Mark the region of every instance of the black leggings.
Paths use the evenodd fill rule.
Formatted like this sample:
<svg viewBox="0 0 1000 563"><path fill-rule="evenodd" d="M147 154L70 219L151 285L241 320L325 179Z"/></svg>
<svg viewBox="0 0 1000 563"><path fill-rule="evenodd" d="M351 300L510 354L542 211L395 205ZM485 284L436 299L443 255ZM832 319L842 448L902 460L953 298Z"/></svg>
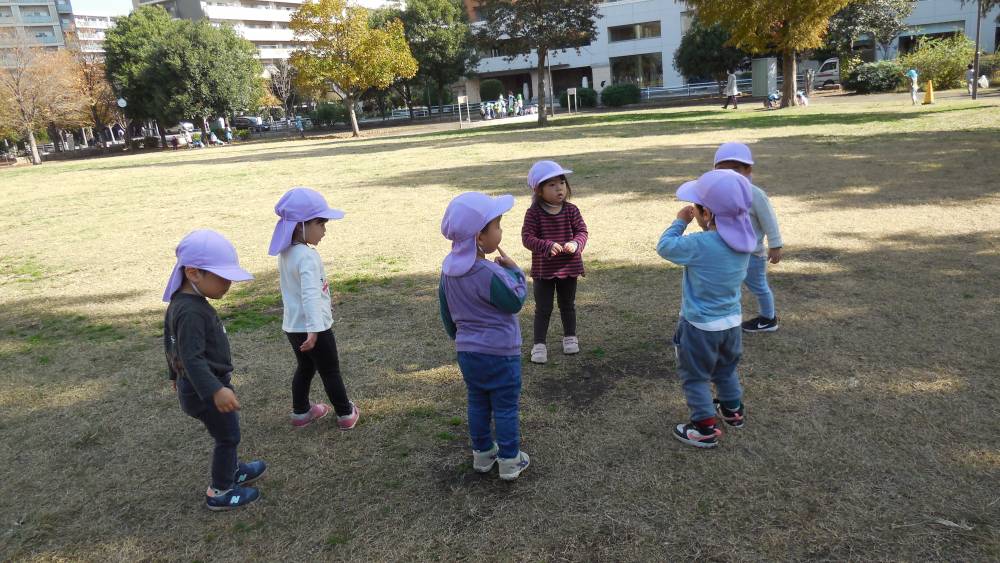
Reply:
<svg viewBox="0 0 1000 563"><path fill-rule="evenodd" d="M353 410L340 374L339 359L335 339L331 328L318 333L315 346L306 353L299 350L307 338L307 333L286 333L295 354L298 364L292 380L292 388L293 410L295 414L304 414L311 409L309 393L313 377L318 370L328 397L338 416L351 415Z"/></svg>
<svg viewBox="0 0 1000 563"><path fill-rule="evenodd" d="M734 109L738 108L738 101L736 96L728 96L724 107L728 107L728 106L731 102L734 108Z"/></svg>
<svg viewBox="0 0 1000 563"><path fill-rule="evenodd" d="M575 300L577 285L577 277L534 280L535 315L534 320L534 344L544 344L553 308L553 300L554 294L558 296L558 304L564 331L564 336L576 336L576 323Z"/></svg>

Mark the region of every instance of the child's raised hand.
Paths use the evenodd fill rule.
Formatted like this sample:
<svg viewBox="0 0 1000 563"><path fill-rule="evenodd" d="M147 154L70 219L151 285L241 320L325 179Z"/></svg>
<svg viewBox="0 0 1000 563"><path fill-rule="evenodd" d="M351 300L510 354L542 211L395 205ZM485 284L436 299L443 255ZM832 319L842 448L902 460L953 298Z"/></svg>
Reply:
<svg viewBox="0 0 1000 563"><path fill-rule="evenodd" d="M495 262L502 267L510 269L517 269L518 267L515 261L508 256L503 250L498 247L497 250L501 256L495 258Z"/></svg>
<svg viewBox="0 0 1000 563"><path fill-rule="evenodd" d="M315 345L317 338L317 333L313 332L309 332L305 341L300 347L300 351L307 352L313 349Z"/></svg>
<svg viewBox="0 0 1000 563"><path fill-rule="evenodd" d="M563 245L563 252L569 254L575 254L578 248L578 243L575 241L571 241Z"/></svg>
<svg viewBox="0 0 1000 563"><path fill-rule="evenodd" d="M776 248L770 248L768 251L768 258L769 262L773 264L777 264L781 261L782 257L782 247Z"/></svg>
<svg viewBox="0 0 1000 563"><path fill-rule="evenodd" d="M227 413L240 410L241 406L233 391L227 387L223 387L212 396L216 407L221 413Z"/></svg>
<svg viewBox="0 0 1000 563"><path fill-rule="evenodd" d="M550 250L550 255L552 256L556 256L561 253L563 252L563 246L558 243L553 243L553 244Z"/></svg>
<svg viewBox="0 0 1000 563"><path fill-rule="evenodd" d="M692 205L688 205L683 208L679 211L677 215L677 219L689 224L695 217L696 213L696 208Z"/></svg>

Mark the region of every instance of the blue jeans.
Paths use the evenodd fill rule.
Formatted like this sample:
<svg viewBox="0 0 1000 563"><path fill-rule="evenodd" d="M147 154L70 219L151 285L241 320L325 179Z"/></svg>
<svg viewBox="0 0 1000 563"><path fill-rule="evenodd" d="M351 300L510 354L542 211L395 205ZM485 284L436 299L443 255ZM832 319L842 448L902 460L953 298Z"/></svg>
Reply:
<svg viewBox="0 0 1000 563"><path fill-rule="evenodd" d="M467 386L468 396L468 423L473 450L487 451L492 449L494 441L490 426L491 417L495 425L495 441L499 447L499 457L508 459L517 457L519 450L519 398L521 387L521 361L519 356L500 356L469 352L458 352L458 363Z"/></svg>
<svg viewBox="0 0 1000 563"><path fill-rule="evenodd" d="M715 384L718 399L723 402L741 401L742 390L737 372L737 367L742 355L742 331L740 326L721 331L703 331L681 318L673 339L677 356L679 375L692 421L700 421L716 416L711 385Z"/></svg>
<svg viewBox="0 0 1000 563"><path fill-rule="evenodd" d="M177 379L177 392L181 408L188 415L201 421L215 441L211 471L212 487L221 490L231 489L238 468L237 447L241 438L238 412L222 413L217 409L212 398L204 401L200 398L187 378L182 376ZM229 377L221 381L227 387L232 389Z"/></svg>
<svg viewBox="0 0 1000 563"><path fill-rule="evenodd" d="M751 254L744 283L747 287L756 297L758 301L760 316L770 319L775 317L775 307L773 294L769 286L766 275L767 265L767 258Z"/></svg>

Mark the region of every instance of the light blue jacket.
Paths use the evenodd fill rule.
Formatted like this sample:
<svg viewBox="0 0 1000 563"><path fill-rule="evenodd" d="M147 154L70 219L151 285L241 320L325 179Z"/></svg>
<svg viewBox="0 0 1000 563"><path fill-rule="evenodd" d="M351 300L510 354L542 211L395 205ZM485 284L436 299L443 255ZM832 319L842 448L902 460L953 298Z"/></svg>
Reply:
<svg viewBox="0 0 1000 563"><path fill-rule="evenodd" d="M741 325L741 285L746 274L750 254L737 252L730 248L716 231L706 231L683 236L687 225L679 219L673 222L661 236L657 248L658 254L665 259L684 267L682 282L682 300L681 317L702 330L715 331L725 330Z"/></svg>

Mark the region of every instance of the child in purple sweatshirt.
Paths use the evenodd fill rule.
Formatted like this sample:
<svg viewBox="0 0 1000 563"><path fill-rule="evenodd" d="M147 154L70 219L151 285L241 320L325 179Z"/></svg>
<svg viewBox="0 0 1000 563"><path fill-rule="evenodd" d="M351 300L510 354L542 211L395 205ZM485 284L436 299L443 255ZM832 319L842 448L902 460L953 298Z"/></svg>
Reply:
<svg viewBox="0 0 1000 563"><path fill-rule="evenodd" d="M529 456L520 449L519 420L519 399L521 387L520 347L521 337L517 315L526 299L527 289L525 274L499 247L502 237L500 222L503 214L512 208L514 200L509 194L494 199L482 193L468 192L453 198L442 219L442 234L452 242L452 250L443 262L439 293L441 315L447 333L455 341L459 366L467 386L469 430L473 448L473 467L477 472L486 473L499 461L499 477L504 480L515 480L529 464ZM485 256L497 251L501 255L491 262ZM495 441L490 426L492 417L495 428Z"/></svg>

